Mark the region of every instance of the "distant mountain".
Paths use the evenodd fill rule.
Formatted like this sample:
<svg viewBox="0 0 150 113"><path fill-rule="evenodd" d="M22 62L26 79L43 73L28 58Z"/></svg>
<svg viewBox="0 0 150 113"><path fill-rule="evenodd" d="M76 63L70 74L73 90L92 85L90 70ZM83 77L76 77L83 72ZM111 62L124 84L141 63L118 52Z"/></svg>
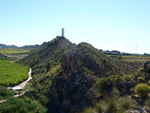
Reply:
<svg viewBox="0 0 150 113"><path fill-rule="evenodd" d="M26 45L19 48L26 49L34 49L39 47L39 45L37 44L35 45Z"/></svg>
<svg viewBox="0 0 150 113"><path fill-rule="evenodd" d="M0 44L0 48L19 48L15 45L10 45Z"/></svg>
<svg viewBox="0 0 150 113"><path fill-rule="evenodd" d="M34 97L39 99L43 96L49 97L49 102L47 106L50 113L72 113L81 112L84 107L90 106L99 98L94 89L93 86L99 78L113 75L120 74L120 75L125 74L130 66L122 64L118 64L105 55L104 53L95 48L91 45L87 43L81 43L77 45L73 44L67 39L63 37L57 37L50 42L46 42L39 46L38 48L23 59L22 58L19 62L30 66L33 70L32 75L33 73L33 79L31 83L31 89L29 89ZM121 69L124 68L124 70Z"/></svg>
<svg viewBox="0 0 150 113"><path fill-rule="evenodd" d="M8 46L4 44L0 44L0 47L6 47Z"/></svg>
<svg viewBox="0 0 150 113"><path fill-rule="evenodd" d="M38 44L34 45L27 45L19 47L15 45L12 45L0 44L0 48L15 48L28 49L34 49L39 47L39 45Z"/></svg>

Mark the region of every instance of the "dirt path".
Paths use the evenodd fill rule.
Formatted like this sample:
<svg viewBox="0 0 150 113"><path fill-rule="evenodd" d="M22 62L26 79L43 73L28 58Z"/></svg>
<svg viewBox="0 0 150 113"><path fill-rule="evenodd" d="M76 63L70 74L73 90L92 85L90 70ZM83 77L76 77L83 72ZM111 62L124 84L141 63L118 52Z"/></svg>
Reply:
<svg viewBox="0 0 150 113"><path fill-rule="evenodd" d="M0 100L0 104L2 104L4 102L8 100L6 99L4 100Z"/></svg>
<svg viewBox="0 0 150 113"><path fill-rule="evenodd" d="M14 95L15 99L16 98L20 97L25 94L25 91L24 91L20 94ZM4 103L4 102L8 100L6 99L2 100L0 100L0 104Z"/></svg>
<svg viewBox="0 0 150 113"><path fill-rule="evenodd" d="M6 89L11 89L15 91L17 91L25 89L25 87L28 82L28 81L32 79L31 72L32 74L32 69L30 68L29 72L28 75L29 73L29 78L25 81L21 83L20 84L13 87L9 87Z"/></svg>
<svg viewBox="0 0 150 113"><path fill-rule="evenodd" d="M27 56L28 56L28 54L16 55L14 55L4 54L5 56L10 57L14 57L18 59L21 59Z"/></svg>

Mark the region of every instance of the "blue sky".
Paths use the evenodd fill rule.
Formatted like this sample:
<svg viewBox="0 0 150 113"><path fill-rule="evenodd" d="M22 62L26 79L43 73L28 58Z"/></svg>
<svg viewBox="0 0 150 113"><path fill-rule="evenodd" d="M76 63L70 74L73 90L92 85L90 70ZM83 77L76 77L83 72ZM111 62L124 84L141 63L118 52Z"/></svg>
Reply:
<svg viewBox="0 0 150 113"><path fill-rule="evenodd" d="M61 35L61 28L65 28L65 37L72 42L77 44L81 42L86 42L91 44L95 47L99 49L110 50L116 50L133 53L137 52L140 53L150 53L150 7L150 0L0 0L0 43L8 44L27 45L40 44L45 41L49 41L56 37L57 35ZM137 44L137 50L135 49Z"/></svg>

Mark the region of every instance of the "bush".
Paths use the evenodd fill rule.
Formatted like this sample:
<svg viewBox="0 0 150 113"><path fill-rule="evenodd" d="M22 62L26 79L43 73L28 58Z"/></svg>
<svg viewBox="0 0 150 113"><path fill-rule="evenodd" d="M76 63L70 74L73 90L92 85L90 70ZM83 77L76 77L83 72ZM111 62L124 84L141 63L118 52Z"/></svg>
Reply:
<svg viewBox="0 0 150 113"><path fill-rule="evenodd" d="M122 56L117 56L117 59L121 60L122 58L123 60Z"/></svg>
<svg viewBox="0 0 150 113"><path fill-rule="evenodd" d="M144 68L142 67L143 68L139 68L138 71L139 74L143 74L144 72Z"/></svg>
<svg viewBox="0 0 150 113"><path fill-rule="evenodd" d="M97 113L97 112L94 108L88 107L90 108L86 108L81 112L84 113Z"/></svg>
<svg viewBox="0 0 150 113"><path fill-rule="evenodd" d="M84 109L82 113L125 113L125 111L131 108L131 104L132 100L130 98L126 97L121 97L123 98L108 98L107 102L105 99L105 101L101 101L98 103L93 107L89 107Z"/></svg>
<svg viewBox="0 0 150 113"><path fill-rule="evenodd" d="M148 85L150 85L150 79L148 82Z"/></svg>
<svg viewBox="0 0 150 113"><path fill-rule="evenodd" d="M114 81L117 82L122 82L123 81L123 77L119 75L114 75Z"/></svg>
<svg viewBox="0 0 150 113"><path fill-rule="evenodd" d="M139 83L143 83L145 79L142 77L138 77L138 81Z"/></svg>
<svg viewBox="0 0 150 113"><path fill-rule="evenodd" d="M4 86L0 86L0 100L3 99L5 99L9 97L14 96L15 92L11 90L6 89Z"/></svg>
<svg viewBox="0 0 150 113"><path fill-rule="evenodd" d="M110 99L107 104L108 106L107 110L108 108L108 112L111 112L109 113L114 112L115 113L117 110L117 105L115 99Z"/></svg>
<svg viewBox="0 0 150 113"><path fill-rule="evenodd" d="M127 82L131 81L133 77L132 75L124 75L123 78L124 81Z"/></svg>
<svg viewBox="0 0 150 113"><path fill-rule="evenodd" d="M139 83L141 84L137 84L135 87L134 91L142 98L148 97L147 96L150 91L150 89L148 85L143 83Z"/></svg>
<svg viewBox="0 0 150 113"><path fill-rule="evenodd" d="M131 99L127 98L128 97L125 97L121 98L119 102L121 107L124 109L126 109L126 110L130 108L131 104Z"/></svg>
<svg viewBox="0 0 150 113"><path fill-rule="evenodd" d="M117 88L113 88L112 92L111 93L112 96L118 96L120 93L118 89Z"/></svg>
<svg viewBox="0 0 150 113"><path fill-rule="evenodd" d="M47 109L37 102L34 102L32 99L32 101L28 99L24 98L12 98L14 97L10 98L5 102L1 104L0 105L0 112L5 113L46 113L47 111Z"/></svg>
<svg viewBox="0 0 150 113"><path fill-rule="evenodd" d="M100 94L104 94L104 91L108 88L112 87L114 85L114 81L112 77L106 77L99 79L94 86L98 91Z"/></svg>
<svg viewBox="0 0 150 113"><path fill-rule="evenodd" d="M40 103L44 106L48 106L47 105L49 102L49 98L45 96L41 95L39 99Z"/></svg>
<svg viewBox="0 0 150 113"><path fill-rule="evenodd" d="M150 99L147 99L145 103L146 106L150 107Z"/></svg>

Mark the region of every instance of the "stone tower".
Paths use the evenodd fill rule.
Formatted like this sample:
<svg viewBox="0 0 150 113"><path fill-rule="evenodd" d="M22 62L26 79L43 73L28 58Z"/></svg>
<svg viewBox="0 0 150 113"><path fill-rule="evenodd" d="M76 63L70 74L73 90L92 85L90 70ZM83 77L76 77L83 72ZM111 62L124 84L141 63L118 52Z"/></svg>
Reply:
<svg viewBox="0 0 150 113"><path fill-rule="evenodd" d="M64 28L62 28L62 37L64 37Z"/></svg>

